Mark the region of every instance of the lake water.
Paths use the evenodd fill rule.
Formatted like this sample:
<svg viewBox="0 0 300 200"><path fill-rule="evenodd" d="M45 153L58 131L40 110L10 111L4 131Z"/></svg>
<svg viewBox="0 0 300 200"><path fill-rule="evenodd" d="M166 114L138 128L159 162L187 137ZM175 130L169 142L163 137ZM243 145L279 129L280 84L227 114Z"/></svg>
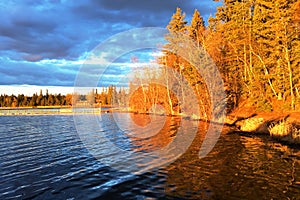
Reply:
<svg viewBox="0 0 300 200"><path fill-rule="evenodd" d="M148 170L142 173L135 174L118 170L109 166L98 158L96 159L84 145L81 136L77 134L73 116L69 115L52 115L48 116L0 116L0 199L273 199L300 199L300 148L283 145L265 136L258 136L240 135L236 133L222 134L214 148L206 157L200 159L198 155L201 144L208 124L199 123L199 129L192 143L183 155L170 164ZM176 135L180 121L176 118L167 118L162 134L150 138L140 138L124 135L120 137L118 128L112 122L112 113L103 113L101 117L101 133L105 134L109 141L128 151L153 151L170 143ZM117 163L122 159L122 155L113 155L108 148L106 156L102 154L102 158ZM143 116L136 115L136 123L143 123L148 120ZM128 114L124 114L124 123L128 118Z"/></svg>

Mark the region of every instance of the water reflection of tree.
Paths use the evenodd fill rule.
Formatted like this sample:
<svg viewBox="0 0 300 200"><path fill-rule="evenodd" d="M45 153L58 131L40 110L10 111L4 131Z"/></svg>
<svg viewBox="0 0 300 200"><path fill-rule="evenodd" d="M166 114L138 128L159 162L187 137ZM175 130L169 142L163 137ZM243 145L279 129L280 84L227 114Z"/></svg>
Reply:
<svg viewBox="0 0 300 200"><path fill-rule="evenodd" d="M287 146L281 150L275 149L272 141L260 137L240 136L236 134L222 135L215 147L205 158L199 160L198 153L203 138L204 130L200 130L193 143L186 153L174 163L161 171L168 174L165 189L168 196L173 197L200 199L230 199L234 198L241 199L269 199L274 198L283 199L288 197L292 199L300 196L299 183L300 172L299 160L300 162L299 151L296 155L294 150L286 151ZM200 129L203 127L200 123Z"/></svg>
<svg viewBox="0 0 300 200"><path fill-rule="evenodd" d="M193 142L186 152L175 162L170 165L161 171L168 174L165 187L165 192L168 197L174 197L186 199L206 199L210 198L213 193L213 188L209 184L208 179L211 173L218 173L219 167L223 161L223 156L216 160L215 158L219 152L214 150L217 148L220 148L218 143L216 148L206 157L203 159L199 159L199 152L201 144L205 137L209 124L203 122L199 122L199 129L197 134Z"/></svg>
<svg viewBox="0 0 300 200"><path fill-rule="evenodd" d="M239 197L243 199L267 199L274 198L283 199L287 197L286 188L289 183L290 177L291 179L292 164L291 160L284 160L281 155L286 153L276 151L269 145L274 143L264 138L246 136L242 136L240 139L242 147L239 151L229 156L229 162L228 162L220 168L220 172L211 177L210 181L216 192L216 198L229 198L233 196ZM289 197L295 197L295 194L294 194Z"/></svg>
<svg viewBox="0 0 300 200"><path fill-rule="evenodd" d="M159 132L152 136L147 138L141 138L136 135L136 137L132 137L130 138L133 144L136 148L133 150L138 151L149 151L147 152L153 151L164 148L165 147L171 143L176 135L181 120L177 117L165 117L165 123L163 127L159 130ZM131 118L135 124L143 127L148 125L152 122L151 121L150 115L135 114L131 113ZM162 117L162 116L156 116L157 117L163 118ZM151 126L155 126L155 124L151 124ZM155 117L155 115L151 116ZM152 128L155 129L155 127Z"/></svg>

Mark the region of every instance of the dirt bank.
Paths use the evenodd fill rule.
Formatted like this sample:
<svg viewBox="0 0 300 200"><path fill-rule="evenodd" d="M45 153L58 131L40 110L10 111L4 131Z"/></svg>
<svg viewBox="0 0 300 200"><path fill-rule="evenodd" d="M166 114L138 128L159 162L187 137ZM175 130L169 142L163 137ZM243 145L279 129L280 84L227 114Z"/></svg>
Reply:
<svg viewBox="0 0 300 200"><path fill-rule="evenodd" d="M287 111L273 112L255 112L253 108L240 108L227 115L224 125L231 126L233 131L239 131L244 133L259 134L267 134L279 140L284 141L289 143L293 143L300 144L300 112L291 112Z"/></svg>

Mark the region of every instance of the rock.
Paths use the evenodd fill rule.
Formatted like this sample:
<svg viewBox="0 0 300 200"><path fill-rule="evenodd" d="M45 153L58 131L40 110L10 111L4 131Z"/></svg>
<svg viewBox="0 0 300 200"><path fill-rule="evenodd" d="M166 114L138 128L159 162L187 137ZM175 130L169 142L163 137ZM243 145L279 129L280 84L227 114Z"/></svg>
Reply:
<svg viewBox="0 0 300 200"><path fill-rule="evenodd" d="M264 119L262 118L251 118L238 122L237 124L240 128L241 131L250 132L263 132L268 131L266 124L264 128Z"/></svg>

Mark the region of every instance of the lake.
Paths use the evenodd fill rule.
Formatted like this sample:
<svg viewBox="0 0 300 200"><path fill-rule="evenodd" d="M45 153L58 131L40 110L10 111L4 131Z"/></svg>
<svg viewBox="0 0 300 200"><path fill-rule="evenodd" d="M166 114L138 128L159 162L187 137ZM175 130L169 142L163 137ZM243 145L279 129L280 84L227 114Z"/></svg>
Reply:
<svg viewBox="0 0 300 200"><path fill-rule="evenodd" d="M212 151L204 158L199 159L199 150L207 129L207 123L200 122L194 138L189 146L179 157L165 165L154 167L138 173L132 173L120 170L112 165L116 163L122 163L124 155L114 154L109 147L113 145L127 152L151 152L165 147L175 139L179 127L183 124L182 120L170 117L166 118L160 133L149 137L137 137L137 135L129 135L132 129L124 130L129 120L134 121L141 127L146 126L150 119L144 115L135 115L133 119L129 114L124 113L119 116L124 127L116 126L112 113L103 113L99 122L99 130L97 134L106 137L98 147L95 141L95 147L86 147L86 142L76 130L80 130L72 115L15 116L0 116L0 199L273 199L300 199L300 149L295 146L290 146L279 143L266 136L241 135L236 133L222 134ZM145 159L139 154L133 162ZM100 152L96 157L93 151Z"/></svg>

